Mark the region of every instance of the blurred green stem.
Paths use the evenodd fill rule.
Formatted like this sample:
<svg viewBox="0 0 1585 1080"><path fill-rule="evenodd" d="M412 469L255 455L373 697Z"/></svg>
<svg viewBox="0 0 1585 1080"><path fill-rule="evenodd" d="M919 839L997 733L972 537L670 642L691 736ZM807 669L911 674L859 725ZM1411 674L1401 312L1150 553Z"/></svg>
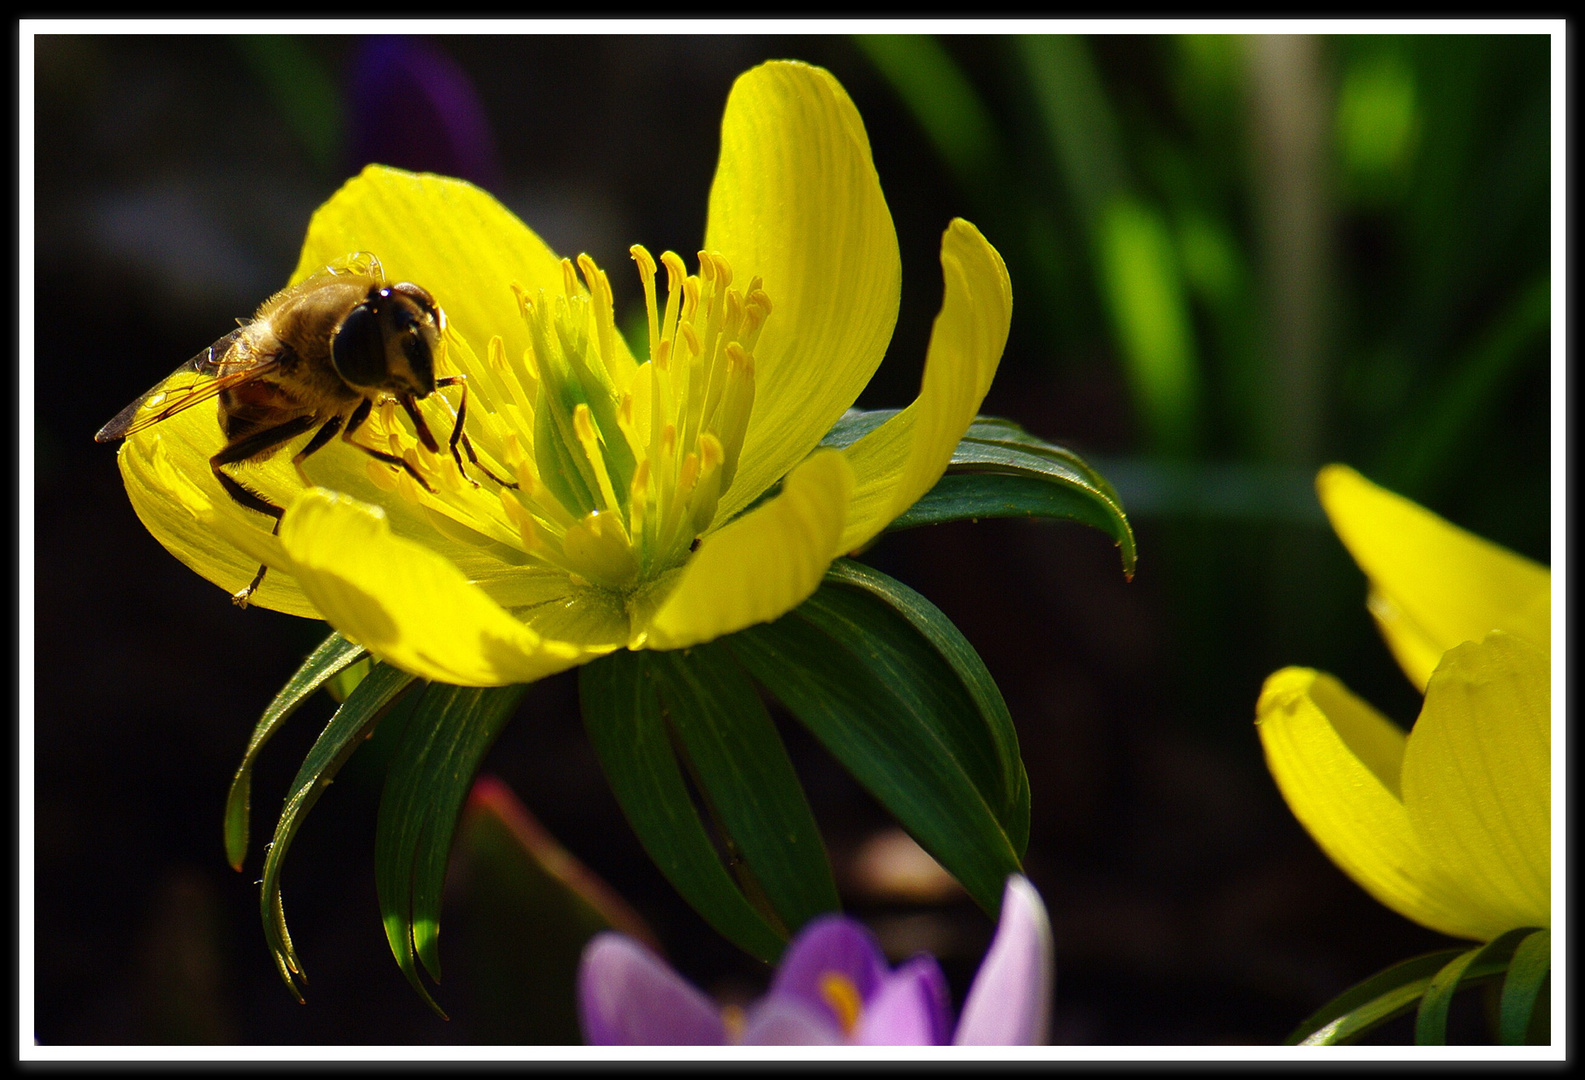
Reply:
<svg viewBox="0 0 1585 1080"><path fill-rule="evenodd" d="M1182 276L1165 214L1131 190L1116 120L1086 44L1075 36L1025 35L1016 41L1048 139L1077 215L1090 239L1097 270L1097 287L1104 300L1140 417L1150 442L1158 450L1173 457L1191 454L1200 438L1200 372Z"/></svg>
<svg viewBox="0 0 1585 1080"><path fill-rule="evenodd" d="M1243 39L1250 80L1252 136L1259 226L1264 267L1270 371L1269 407L1265 416L1265 452L1269 460L1300 465L1317 464L1326 396L1323 374L1326 327L1329 210L1325 185L1329 99L1322 81L1319 39L1303 35L1262 35Z"/></svg>

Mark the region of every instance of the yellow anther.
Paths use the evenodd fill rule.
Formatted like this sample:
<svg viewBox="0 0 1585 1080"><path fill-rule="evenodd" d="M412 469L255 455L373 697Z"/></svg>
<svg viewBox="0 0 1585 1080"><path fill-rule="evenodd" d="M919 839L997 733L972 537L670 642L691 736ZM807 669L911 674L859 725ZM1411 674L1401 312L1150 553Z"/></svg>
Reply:
<svg viewBox="0 0 1585 1080"><path fill-rule="evenodd" d="M728 1043L735 1044L740 1041L746 1022L746 1017L744 1011L739 1005L729 1004L722 1007L720 1016Z"/></svg>
<svg viewBox="0 0 1585 1080"><path fill-rule="evenodd" d="M847 976L834 972L823 972L818 983L820 997L834 1012L844 1034L851 1035L855 1029L862 1013L863 1001L854 983Z"/></svg>
<svg viewBox="0 0 1585 1080"><path fill-rule="evenodd" d="M573 417L575 433L584 452L595 473L598 487L606 509L615 509L619 505L600 444L599 434L595 426L588 404L580 403L575 406Z"/></svg>
<svg viewBox="0 0 1585 1080"><path fill-rule="evenodd" d="M713 260L709 252L701 250L696 253L699 269L699 277L702 282L707 283L713 282L716 276L716 268Z"/></svg>
<svg viewBox="0 0 1585 1080"><path fill-rule="evenodd" d="M532 517L525 514L516 524L518 530L520 541L525 552L531 554L545 554L547 546L539 529Z"/></svg>
<svg viewBox="0 0 1585 1080"><path fill-rule="evenodd" d="M700 464L702 472L707 473L719 467L724 457L722 445L718 438L710 432L706 432L700 439Z"/></svg>
<svg viewBox="0 0 1585 1080"><path fill-rule="evenodd" d="M586 451L597 446L598 437L593 424L592 414L587 404L580 403L575 406L573 417L575 432Z"/></svg>
<svg viewBox="0 0 1585 1080"><path fill-rule="evenodd" d="M498 371L506 370L507 364L503 338L499 335L492 335L487 347L487 356L491 367Z"/></svg>
<svg viewBox="0 0 1585 1080"><path fill-rule="evenodd" d="M672 339L663 339L660 343L658 351L652 358L657 369L667 373L670 369L670 360L672 349Z"/></svg>
<svg viewBox="0 0 1585 1080"><path fill-rule="evenodd" d="M649 252L640 245L635 245L630 248L630 255L638 265L644 292L649 332L649 357L653 360L658 354L660 343L660 323L655 284L656 264Z"/></svg>
<svg viewBox="0 0 1585 1080"><path fill-rule="evenodd" d="M629 501L629 533L636 542L642 535L648 500L648 490L650 474L650 463L645 458L638 463L630 486Z"/></svg>
<svg viewBox="0 0 1585 1080"><path fill-rule="evenodd" d="M685 323L678 328L692 357L698 357L701 352L701 344L698 336L691 324Z"/></svg>
<svg viewBox="0 0 1585 1080"><path fill-rule="evenodd" d="M699 473L699 455L695 452L689 452L683 461L677 484L677 490L680 497L686 499L693 489L697 481Z"/></svg>
<svg viewBox="0 0 1585 1080"><path fill-rule="evenodd" d="M701 295L701 288L699 278L689 276L682 281L683 305L680 320L680 325L687 325L692 322L697 312Z"/></svg>
<svg viewBox="0 0 1585 1080"><path fill-rule="evenodd" d="M520 437L516 430L508 430L503 440L503 447L504 463L515 472L525 459Z"/></svg>
<svg viewBox="0 0 1585 1080"><path fill-rule="evenodd" d="M528 498L539 500L540 483L534 471L532 462L525 458L515 466L514 473L519 485L519 490Z"/></svg>
<svg viewBox="0 0 1585 1080"><path fill-rule="evenodd" d="M382 491L391 492L395 491L397 487L397 476L390 467L383 463L371 460L366 463L366 471L371 482Z"/></svg>
<svg viewBox="0 0 1585 1080"><path fill-rule="evenodd" d="M660 336L663 345L674 338L680 315L680 307L682 300L680 293L687 278L685 266L675 252L667 251L661 255L661 261L667 272L667 298ZM652 353L652 359L659 360L658 356Z"/></svg>
<svg viewBox="0 0 1585 1080"><path fill-rule="evenodd" d="M498 497L504 512L510 524L515 528L521 528L521 523L531 517L510 489L502 488L498 490Z"/></svg>
<svg viewBox="0 0 1585 1080"><path fill-rule="evenodd" d="M562 258L561 263L563 278L564 296L570 299L581 295L573 263L570 259Z"/></svg>

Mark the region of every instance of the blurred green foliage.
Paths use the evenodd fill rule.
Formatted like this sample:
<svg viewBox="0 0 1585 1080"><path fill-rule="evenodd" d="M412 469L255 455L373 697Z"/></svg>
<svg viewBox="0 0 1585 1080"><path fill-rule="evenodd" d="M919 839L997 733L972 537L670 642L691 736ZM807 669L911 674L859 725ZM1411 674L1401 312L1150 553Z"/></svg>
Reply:
<svg viewBox="0 0 1585 1080"><path fill-rule="evenodd" d="M1506 419L1514 389L1546 368L1549 245L1548 39L1538 36L1191 37L1165 38L1012 37L989 40L982 51L924 36L863 36L857 42L908 108L1012 266L1022 311L1045 323L1053 363L1106 354L1124 371L1147 458L1290 463L1302 479L1325 460L1345 459L1411 497L1432 502L1472 475L1497 478L1501 459L1480 442ZM1533 547L1546 531L1532 522L1509 541Z"/></svg>
<svg viewBox="0 0 1585 1080"><path fill-rule="evenodd" d="M1546 36L1191 36L940 38L871 35L856 39L943 160L973 215L1007 258L1018 295L1017 322L1040 339L1032 354L1063 380L1102 367L1125 385L1135 427L1109 446L1079 448L1115 485L1140 534L1141 578L1164 581L1174 628L1176 688L1185 717L1237 741L1260 678L1278 662L1349 666L1369 644L1361 584L1328 532L1311 484L1320 464L1341 460L1462 525L1545 561L1549 539L1550 67Z"/></svg>

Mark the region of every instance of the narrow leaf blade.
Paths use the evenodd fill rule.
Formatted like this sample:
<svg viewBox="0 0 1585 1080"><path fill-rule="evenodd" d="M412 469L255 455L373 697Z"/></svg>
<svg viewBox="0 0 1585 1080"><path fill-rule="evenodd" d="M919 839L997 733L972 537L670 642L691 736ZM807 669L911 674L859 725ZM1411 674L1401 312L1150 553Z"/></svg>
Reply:
<svg viewBox="0 0 1585 1080"><path fill-rule="evenodd" d="M376 839L376 882L383 923L393 955L407 980L432 1008L444 1015L425 988L416 968L418 962L439 982L438 931L442 889L457 818L481 761L512 715L524 692L523 687L469 688L432 683L415 705L397 743L381 801Z"/></svg>
<svg viewBox="0 0 1585 1080"><path fill-rule="evenodd" d="M888 527L892 531L955 520L995 517L1025 517L1070 520L1096 528L1110 536L1119 547L1125 575L1132 578L1137 558L1135 540L1117 492L1105 478L1073 451L1037 438L1008 420L978 416L956 448L943 478ZM897 410L848 411L823 438L821 446L846 448L896 415Z"/></svg>
<svg viewBox="0 0 1585 1080"><path fill-rule="evenodd" d="M1354 1042L1376 1028L1408 1012L1423 996L1435 976L1451 962L1465 953L1464 949L1447 949L1405 960L1380 972L1341 994L1304 1021L1285 1040L1286 1045L1341 1045ZM1465 984L1500 974L1505 964L1476 958L1461 975Z"/></svg>
<svg viewBox="0 0 1585 1080"><path fill-rule="evenodd" d="M963 716L964 735L976 740L983 734L989 741L995 774L981 789L1021 859L1027 846L1029 825L1029 781L1020 753L1015 727L1004 699L980 656L955 625L925 597L886 575L854 561L844 559L834 562L825 579L833 586L856 590L877 598L906 621L946 663L975 704L979 723Z"/></svg>
<svg viewBox="0 0 1585 1080"><path fill-rule="evenodd" d="M692 802L667 735L653 674L648 670L649 655L621 650L579 668L580 697L586 729L613 791L642 846L682 896L719 932L756 957L769 962L779 956L785 940L745 898L724 868Z"/></svg>
<svg viewBox="0 0 1585 1080"><path fill-rule="evenodd" d="M333 632L309 656L268 706L253 732L227 795L223 821L224 838L228 862L239 871L246 855L250 821L251 773L255 759L263 747L298 706L329 680L366 654L366 650Z"/></svg>
<svg viewBox="0 0 1585 1080"><path fill-rule="evenodd" d="M1534 930L1517 946L1504 982L1499 1005L1499 1041L1505 1045L1521 1045L1526 1041L1539 995L1550 969L1551 949L1549 930Z"/></svg>
<svg viewBox="0 0 1585 1080"><path fill-rule="evenodd" d="M774 623L747 629L724 640L757 681L773 693L964 887L987 912L996 913L1006 877L1020 869L1014 845L983 792L996 786L998 763L988 740L966 739L962 717L975 711L968 694L954 678L942 678L940 657L899 616L877 600L858 591L824 586L809 601ZM883 633L871 632L876 622L889 625Z"/></svg>
<svg viewBox="0 0 1585 1080"><path fill-rule="evenodd" d="M280 973L295 997L302 999L296 980L306 980L286 927L280 889L280 877L286 852L307 814L344 763L396 703L402 694L416 683L416 677L381 663L363 680L333 716L308 753L291 785L265 861L261 889L261 910L267 940Z"/></svg>
<svg viewBox="0 0 1585 1080"><path fill-rule="evenodd" d="M1468 950L1439 970L1428 985L1420 1003L1415 1026L1415 1040L1418 1045L1445 1045L1447 1020L1454 995L1467 983L1467 974L1491 964L1506 964L1513 955L1515 947L1530 931L1522 929L1506 933L1482 947Z"/></svg>
<svg viewBox="0 0 1585 1080"><path fill-rule="evenodd" d="M793 932L818 915L840 909L836 886L821 838L801 785L767 711L743 669L724 647L713 644L680 652L658 653L651 658L666 715L680 738L681 748L700 792L735 855L740 855L744 865L740 880L751 897L759 890L785 928Z"/></svg>

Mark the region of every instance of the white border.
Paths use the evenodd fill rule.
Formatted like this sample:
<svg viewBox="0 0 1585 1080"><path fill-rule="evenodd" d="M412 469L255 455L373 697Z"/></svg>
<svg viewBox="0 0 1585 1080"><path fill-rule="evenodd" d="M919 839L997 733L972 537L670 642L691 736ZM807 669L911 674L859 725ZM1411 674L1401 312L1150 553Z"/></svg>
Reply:
<svg viewBox="0 0 1585 1080"><path fill-rule="evenodd" d="M34 1043L34 615L34 421L36 338L34 299L34 37L43 34L215 34L241 31L308 34L358 34L368 31L367 19L43 19L19 19L19 324L18 328L19 654L18 817L19 947L19 1059L24 1062L111 1061L236 1062L281 1061L779 1061L796 1060L921 1061L1134 1061L1553 1061L1566 1059L1567 1021L1566 797L1553 801L1553 883L1552 1047L1350 1047L1304 1048L1246 1046L957 1048L953 1047L696 1047L228 1046L221 1047L39 1046ZM1194 33L1277 33L1550 34L1552 41L1552 392L1553 462L1551 480L1553 588L1555 600L1567 600L1566 352L1567 332L1567 23L1561 19L1089 19L1065 20L948 19L638 19L567 19L385 19L383 32L475 34L807 34L885 31L948 34L1039 32L1131 34ZM1567 665L1553 664L1553 776L1566 777ZM1553 654L1567 656L1565 603L1553 605Z"/></svg>

